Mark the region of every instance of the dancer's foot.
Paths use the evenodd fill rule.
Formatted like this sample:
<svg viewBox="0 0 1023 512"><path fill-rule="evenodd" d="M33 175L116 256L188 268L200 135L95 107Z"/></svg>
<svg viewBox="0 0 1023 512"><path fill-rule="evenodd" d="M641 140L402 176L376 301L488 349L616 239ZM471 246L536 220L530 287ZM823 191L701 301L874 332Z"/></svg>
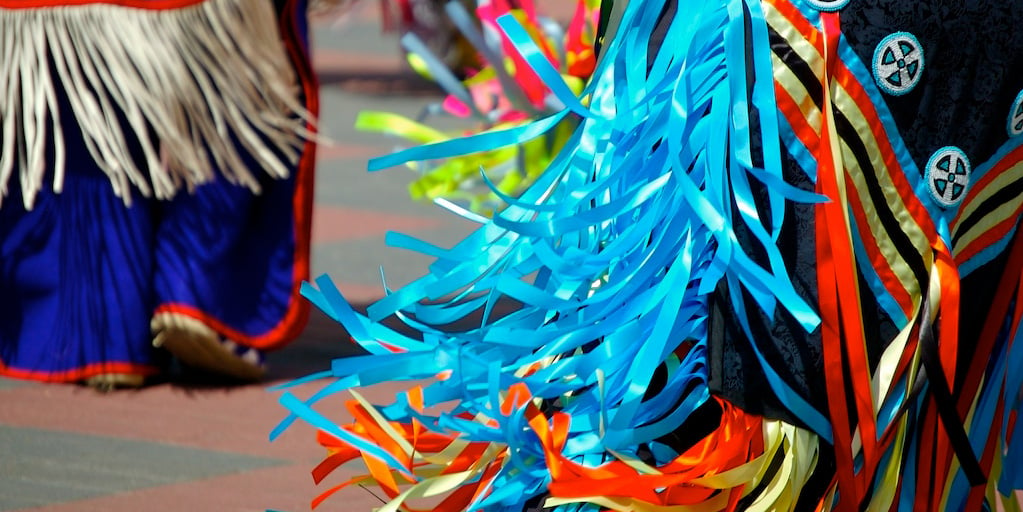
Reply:
<svg viewBox="0 0 1023 512"><path fill-rule="evenodd" d="M152 318L153 345L158 348L164 348L188 366L245 381L256 381L262 378L265 372L261 353L255 349L241 346L230 340L224 339L215 331L197 319L176 313L159 313Z"/></svg>
<svg viewBox="0 0 1023 512"><path fill-rule="evenodd" d="M117 373L104 373L89 377L84 380L84 384L98 391L105 392L109 392L118 389L133 389L141 387L145 380L144 376L139 374Z"/></svg>

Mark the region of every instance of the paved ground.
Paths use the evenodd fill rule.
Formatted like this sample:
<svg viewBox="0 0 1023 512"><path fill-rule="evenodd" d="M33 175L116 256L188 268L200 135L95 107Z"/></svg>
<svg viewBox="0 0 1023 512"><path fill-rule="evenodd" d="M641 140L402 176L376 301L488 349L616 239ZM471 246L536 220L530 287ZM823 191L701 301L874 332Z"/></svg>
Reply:
<svg viewBox="0 0 1023 512"><path fill-rule="evenodd" d="M0 511L36 512L203 511L303 511L317 491L308 473L323 455L310 428L298 425L272 444L266 435L284 415L267 386L327 368L331 359L351 352L342 329L317 313L299 342L269 356L270 374L266 384L233 387L197 382L155 384L136 391L101 394L80 386L36 384L0 379ZM315 64L322 81L323 131L338 143L320 150L314 224L313 274L330 273L352 301L363 305L382 295L378 267L385 267L390 284L398 285L420 276L427 262L420 256L384 246L383 237L387 230L406 232L446 246L458 240L469 228L467 223L433 206L410 203L405 188L411 175L400 169L371 174L365 171L366 158L391 151L393 143L378 135L357 133L351 128L358 110L384 109L413 115L439 93L405 69L393 35L382 35L372 7L340 28L320 21L314 30ZM380 503L369 492L356 488L328 501L320 510L361 511ZM315 384L298 390L298 395L308 394Z"/></svg>

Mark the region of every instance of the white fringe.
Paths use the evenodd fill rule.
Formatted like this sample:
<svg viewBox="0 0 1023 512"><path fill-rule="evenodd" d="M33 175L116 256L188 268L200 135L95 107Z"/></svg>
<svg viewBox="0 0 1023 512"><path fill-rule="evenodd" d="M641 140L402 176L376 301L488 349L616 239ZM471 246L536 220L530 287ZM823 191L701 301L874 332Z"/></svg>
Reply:
<svg viewBox="0 0 1023 512"><path fill-rule="evenodd" d="M299 100L299 84L281 37L271 0L209 0L184 9L155 11L103 4L27 9L0 9L0 203L7 194L10 179L17 171L26 207L30 209L51 168L54 191L61 192L66 163L65 149L57 95L65 94L90 154L111 180L115 193L130 205L132 185L146 197L170 198L179 190L212 180L216 169L228 180L259 192L258 180L243 163L240 151L251 153L270 176L287 177L289 164L297 162L304 141L315 136L305 128L311 117ZM132 147L141 147L144 161L139 162L129 154ZM47 139L53 137L53 162L47 162Z"/></svg>
<svg viewBox="0 0 1023 512"><path fill-rule="evenodd" d="M310 14L315 17L336 17L345 17L351 14L354 9L363 7L364 3L359 0L310 0L308 10Z"/></svg>

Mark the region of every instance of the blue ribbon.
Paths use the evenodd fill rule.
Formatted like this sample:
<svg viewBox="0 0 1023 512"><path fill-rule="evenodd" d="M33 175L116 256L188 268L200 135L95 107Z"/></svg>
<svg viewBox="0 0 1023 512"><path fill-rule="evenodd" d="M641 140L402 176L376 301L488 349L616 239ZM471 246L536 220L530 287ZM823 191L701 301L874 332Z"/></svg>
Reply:
<svg viewBox="0 0 1023 512"><path fill-rule="evenodd" d="M404 396L380 410L392 422L418 418L428 429L457 431L467 441L498 442L508 446L508 463L472 509L506 510L543 491L549 478L539 440L529 430L524 407L500 414L504 390L523 383L540 403L572 416L564 456L594 467L609 460L608 449L633 454L639 444L650 445L659 464L679 455L654 440L678 429L710 395L707 385L707 297L723 280L728 282L740 325L752 340L740 289L748 292L767 315L782 306L809 331L819 324L816 312L795 292L775 243L787 201L816 202L821 198L786 184L781 177L778 123L771 85L770 51L760 6L751 0L730 0L723 3L682 0L659 51L650 57L647 46L664 2L650 0L628 2L615 38L608 43L585 92L589 105L575 96L519 24L509 16L498 22L527 62L566 109L526 125L414 148L371 160L370 169L501 148L541 136L571 114L580 117L574 136L531 187L454 248L444 249L399 234L388 235L388 242L436 257L429 274L391 293L359 315L325 277L302 290L311 301L344 326L370 355L337 362L331 370L338 383L328 387L330 394L350 385L425 377L447 370L449 377L424 387L425 407L444 406L444 412L426 414L412 410ZM779 401L829 441L830 423L785 383L753 342L751 347ZM294 416L335 433L337 429L311 409L320 394L307 402L281 397ZM420 342L377 324L393 315L423 334ZM759 247L742 247L732 227L741 221ZM350 435L343 439L384 461L387 454ZM455 331L440 328L482 312L482 321ZM519 308L502 316L493 314L499 300L516 300ZM760 137L765 162L752 162L752 138ZM765 206L752 194L751 178L767 190ZM658 367L668 372L660 389L650 389ZM491 418L496 427L456 416L463 413ZM767 267L760 267L749 254L766 252ZM758 218L758 205L770 209L771 223ZM678 356L675 351L687 340L692 348ZM392 354L383 344L401 347L405 354ZM754 25L748 38L744 25ZM569 505L564 511L587 509Z"/></svg>

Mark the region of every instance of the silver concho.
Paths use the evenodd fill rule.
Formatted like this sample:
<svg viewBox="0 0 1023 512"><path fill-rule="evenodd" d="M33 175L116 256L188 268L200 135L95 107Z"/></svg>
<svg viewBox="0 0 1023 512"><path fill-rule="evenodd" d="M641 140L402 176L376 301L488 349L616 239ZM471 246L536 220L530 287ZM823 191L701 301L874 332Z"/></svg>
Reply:
<svg viewBox="0 0 1023 512"><path fill-rule="evenodd" d="M958 205L966 194L970 179L971 168L969 160L963 151L957 147L947 146L936 151L930 158L927 164L926 179L933 198L942 207L949 208Z"/></svg>
<svg viewBox="0 0 1023 512"><path fill-rule="evenodd" d="M886 93L897 96L905 94L912 90L920 80L924 70L924 54L923 49L916 37L906 32L898 32L889 35L882 40L875 49L873 61L873 70L876 83Z"/></svg>
<svg viewBox="0 0 1023 512"><path fill-rule="evenodd" d="M1012 105L1007 121L1007 130L1009 137L1016 137L1023 134L1023 90L1017 96Z"/></svg>
<svg viewBox="0 0 1023 512"><path fill-rule="evenodd" d="M831 12L837 11L844 7L851 0L806 0L811 6L820 11Z"/></svg>

